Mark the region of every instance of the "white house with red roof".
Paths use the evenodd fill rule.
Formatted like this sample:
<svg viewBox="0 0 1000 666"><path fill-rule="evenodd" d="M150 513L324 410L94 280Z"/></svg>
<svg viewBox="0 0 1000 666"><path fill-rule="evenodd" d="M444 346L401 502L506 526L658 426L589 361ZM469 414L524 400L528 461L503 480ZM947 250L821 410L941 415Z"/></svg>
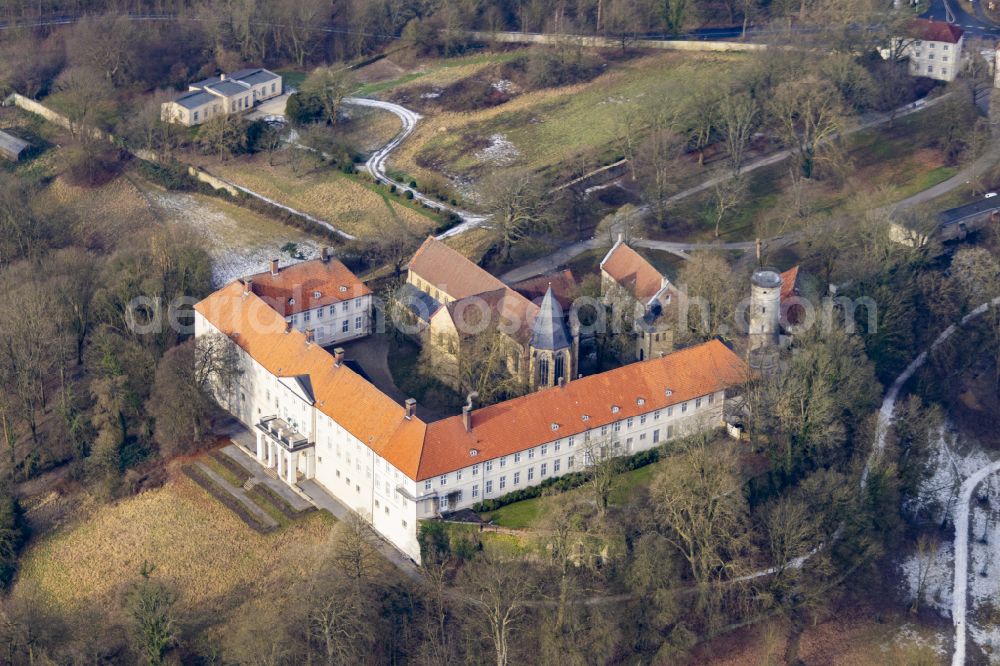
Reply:
<svg viewBox="0 0 1000 666"><path fill-rule="evenodd" d="M909 73L914 76L921 76L943 81L951 81L955 79L960 69L964 39L964 29L948 22L925 19L914 19L910 24L910 41L903 46L903 51L909 58Z"/></svg>
<svg viewBox="0 0 1000 666"><path fill-rule="evenodd" d="M252 291L286 319L293 328L305 332L310 331L316 343L326 346L345 342L370 335L372 328L372 290L341 262L332 256L327 248L323 248L320 259L300 262L281 267L278 259L271 260L269 270L246 277L242 280Z"/></svg>
<svg viewBox="0 0 1000 666"><path fill-rule="evenodd" d="M593 457L640 452L689 433L721 427L727 390L742 384L748 375L745 363L717 339L671 354L554 386L512 400L477 409L470 403L460 415L429 423L417 417L414 400L397 403L345 363L343 350L326 351L310 332L299 331L288 319L286 304L269 289L259 289L260 275L251 280L235 281L195 305L195 336L223 335L235 345L239 373L234 383L215 387L216 401L256 434L254 456L288 485L313 483L370 522L374 530L419 563L418 523L586 467ZM550 290L547 299L555 312Z"/></svg>

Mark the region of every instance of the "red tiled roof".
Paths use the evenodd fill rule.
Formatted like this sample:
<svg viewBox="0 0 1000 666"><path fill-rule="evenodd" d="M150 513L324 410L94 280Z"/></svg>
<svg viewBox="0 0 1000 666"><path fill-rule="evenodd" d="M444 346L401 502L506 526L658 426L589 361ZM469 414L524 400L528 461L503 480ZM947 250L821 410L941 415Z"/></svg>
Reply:
<svg viewBox="0 0 1000 666"><path fill-rule="evenodd" d="M280 268L276 276L269 271L261 272L248 277L252 282L252 291L284 317L293 314L370 294L371 290L340 261L331 257L325 261L321 259L305 261Z"/></svg>
<svg viewBox="0 0 1000 666"><path fill-rule="evenodd" d="M571 381L562 387L554 387L474 411L471 416L472 430L466 433L461 415L429 424L417 476L421 480L449 472L472 464L525 450L541 444L654 410L677 404L742 383L747 377L747 367L737 355L717 339L658 358L630 364L617 369ZM472 448L478 452L474 458L469 455ZM612 413L612 406L619 406L619 412Z"/></svg>
<svg viewBox="0 0 1000 666"><path fill-rule="evenodd" d="M196 305L195 309L224 334L228 336L272 374L280 376L309 375L318 410L329 417L410 478L415 478L423 444L426 424L418 418L406 419L404 408L344 364L338 368L332 355L318 345L307 342L304 334L296 330L287 331L284 318L254 294L245 295L241 283L235 282L214 293Z"/></svg>
<svg viewBox="0 0 1000 666"><path fill-rule="evenodd" d="M460 253L432 237L428 237L416 252L408 264L409 270L447 294L455 300L490 291L506 288L503 282L480 267Z"/></svg>
<svg viewBox="0 0 1000 666"><path fill-rule="evenodd" d="M287 330L284 318L253 293L247 295L241 283L235 281L199 302L194 308L219 331L228 336L275 377L309 376L318 409L411 479L421 480L470 465L469 449L479 450L478 460L486 460L531 448L541 443L705 395L743 382L747 372L745 364L721 342L715 340L658 358L637 363L477 410L472 415L472 432L466 432L460 415L429 424L415 417L406 420L404 408L344 364L338 367L329 353L296 330ZM618 413L611 413L612 404L619 407Z"/></svg>
<svg viewBox="0 0 1000 666"><path fill-rule="evenodd" d="M795 266L790 269L781 273L781 288L780 299L785 300L796 295L799 266Z"/></svg>
<svg viewBox="0 0 1000 666"><path fill-rule="evenodd" d="M646 303L658 293L663 286L663 276L644 258L624 242L619 241L612 249L601 263L601 269L626 290L637 300Z"/></svg>
<svg viewBox="0 0 1000 666"><path fill-rule="evenodd" d="M543 298L550 285L554 296L564 311L568 311L577 294L578 284L571 270L565 269L554 273L542 275L511 284L510 287L533 302L540 302Z"/></svg>
<svg viewBox="0 0 1000 666"><path fill-rule="evenodd" d="M945 42L955 44L961 39L964 34L964 30L959 26L945 22L925 19L914 19L911 23L911 30L914 36L920 39L927 41Z"/></svg>

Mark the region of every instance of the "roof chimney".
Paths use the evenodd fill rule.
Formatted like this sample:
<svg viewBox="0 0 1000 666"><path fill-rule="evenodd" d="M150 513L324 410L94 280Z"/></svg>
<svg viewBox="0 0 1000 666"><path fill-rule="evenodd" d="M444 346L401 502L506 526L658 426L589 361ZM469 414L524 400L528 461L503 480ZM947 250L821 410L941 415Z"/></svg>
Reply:
<svg viewBox="0 0 1000 666"><path fill-rule="evenodd" d="M405 417L407 420L411 420L415 414L416 402L415 398L407 398L404 403L406 412L405 413Z"/></svg>
<svg viewBox="0 0 1000 666"><path fill-rule="evenodd" d="M328 247L324 246L321 251L321 258L323 263L328 263L331 257L330 252Z"/></svg>
<svg viewBox="0 0 1000 666"><path fill-rule="evenodd" d="M220 81L222 80L226 80L227 76L224 72L219 75L220 77Z"/></svg>
<svg viewBox="0 0 1000 666"><path fill-rule="evenodd" d="M336 367L340 367L343 361L345 353L344 349L340 347L334 348L334 355L335 363Z"/></svg>
<svg viewBox="0 0 1000 666"><path fill-rule="evenodd" d="M249 278L244 280L244 296L250 295L252 292L252 285L253 281Z"/></svg>
<svg viewBox="0 0 1000 666"><path fill-rule="evenodd" d="M471 392L467 397L467 404L463 406L462 411L463 424L466 432L471 432L472 428L472 419L471 414L473 407L473 400L478 398L478 392Z"/></svg>
<svg viewBox="0 0 1000 666"><path fill-rule="evenodd" d="M315 342L315 332L313 328L305 329L306 342L310 344Z"/></svg>
<svg viewBox="0 0 1000 666"><path fill-rule="evenodd" d="M278 259L272 259L270 262L270 272L272 276L276 276L279 271L278 265L279 261Z"/></svg>
<svg viewBox="0 0 1000 666"><path fill-rule="evenodd" d="M563 388L565 385L565 379L563 376L559 376L557 381L558 385L559 388Z"/></svg>
<svg viewBox="0 0 1000 666"><path fill-rule="evenodd" d="M290 320L286 320L285 325L285 333L290 333L292 329L292 323Z"/></svg>

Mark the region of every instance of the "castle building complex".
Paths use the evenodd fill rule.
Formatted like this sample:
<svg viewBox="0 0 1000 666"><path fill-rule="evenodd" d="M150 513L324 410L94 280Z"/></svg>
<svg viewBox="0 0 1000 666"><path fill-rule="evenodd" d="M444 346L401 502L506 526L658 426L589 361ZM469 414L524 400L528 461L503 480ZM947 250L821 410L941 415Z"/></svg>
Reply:
<svg viewBox="0 0 1000 666"><path fill-rule="evenodd" d="M470 402L460 414L429 423L417 417L413 399L399 404L346 364L342 349L326 350L321 340L337 342L338 318L322 337L315 332L347 303L358 310L370 307L370 294L343 265L330 257L270 271L230 283L195 305L195 336L222 335L233 343L238 366L235 381L214 387L217 402L256 434L256 458L292 486L302 479L316 479L332 496L367 519L374 529L414 560L419 561L418 523L585 467L598 457L636 453L687 434L722 426L727 393L747 380L747 365L722 342L715 340L587 377L573 379L574 337L550 288L537 306L490 276L457 264L442 243L427 241L411 262L408 283L432 309L423 323L433 328L434 317L455 320L455 304L476 295L491 307L529 314L522 328L509 333L521 355L520 370L530 375L535 392L476 410ZM352 297L338 298L344 285Z"/></svg>

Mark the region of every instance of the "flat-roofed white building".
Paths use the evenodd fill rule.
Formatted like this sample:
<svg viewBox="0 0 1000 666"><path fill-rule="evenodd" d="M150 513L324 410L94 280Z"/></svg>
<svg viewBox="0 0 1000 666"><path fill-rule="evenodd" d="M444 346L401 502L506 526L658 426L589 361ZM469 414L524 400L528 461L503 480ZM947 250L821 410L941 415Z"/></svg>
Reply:
<svg viewBox="0 0 1000 666"><path fill-rule="evenodd" d="M200 125L218 115L224 115L246 112L262 101L281 95L283 91L281 76L267 69L256 68L240 70L231 76L223 74L190 84L188 92L176 99L161 105L161 121L192 126Z"/></svg>

